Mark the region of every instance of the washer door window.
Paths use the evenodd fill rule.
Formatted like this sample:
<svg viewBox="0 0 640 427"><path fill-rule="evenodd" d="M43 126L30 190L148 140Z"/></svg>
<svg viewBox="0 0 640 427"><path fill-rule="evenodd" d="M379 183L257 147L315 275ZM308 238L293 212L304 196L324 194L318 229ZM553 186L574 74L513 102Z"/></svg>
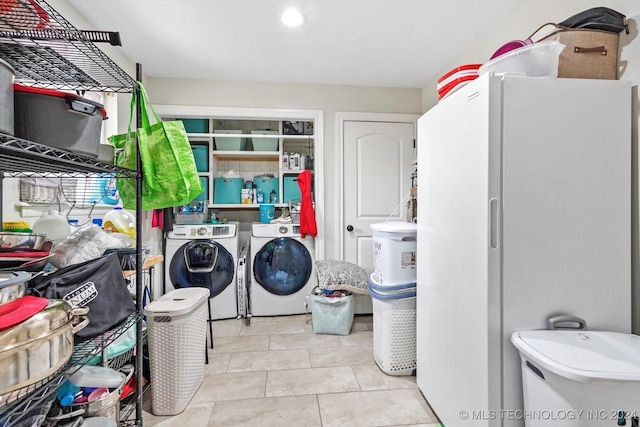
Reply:
<svg viewBox="0 0 640 427"><path fill-rule="evenodd" d="M256 281L268 292L278 295L291 295L301 290L310 278L313 266L311 255L305 246L299 241L288 238L276 238L266 243L256 254L253 261L253 270Z"/></svg>
<svg viewBox="0 0 640 427"><path fill-rule="evenodd" d="M173 257L170 264L170 279L175 288L201 287L208 288L210 292L210 298L217 296L233 281L234 273L234 261L232 255L220 244L214 241L196 240L185 244L179 248Z"/></svg>

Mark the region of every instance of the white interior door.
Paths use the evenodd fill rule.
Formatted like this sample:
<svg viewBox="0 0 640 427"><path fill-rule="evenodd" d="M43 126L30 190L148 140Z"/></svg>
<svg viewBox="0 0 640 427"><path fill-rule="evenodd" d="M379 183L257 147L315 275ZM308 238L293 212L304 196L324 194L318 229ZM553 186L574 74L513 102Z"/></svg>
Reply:
<svg viewBox="0 0 640 427"><path fill-rule="evenodd" d="M415 122L378 122L353 120L343 122L343 228L342 232L344 260L354 263L366 269L368 274L373 271L373 265L371 224L389 220L406 221L406 209L411 183L412 163L415 157L414 137L415 133Z"/></svg>

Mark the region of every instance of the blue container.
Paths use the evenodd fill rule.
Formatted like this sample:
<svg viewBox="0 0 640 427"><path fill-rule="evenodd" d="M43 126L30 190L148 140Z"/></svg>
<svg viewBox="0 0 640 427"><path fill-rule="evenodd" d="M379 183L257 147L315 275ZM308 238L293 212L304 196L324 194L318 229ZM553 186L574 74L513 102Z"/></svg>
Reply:
<svg viewBox="0 0 640 427"><path fill-rule="evenodd" d="M182 121L184 126L187 133L208 133L208 119L201 119L183 118L178 120Z"/></svg>
<svg viewBox="0 0 640 427"><path fill-rule="evenodd" d="M206 177L200 177L200 180L203 190L200 194L193 199L193 201L205 201L205 202L209 199L208 196L209 192L208 191L208 178Z"/></svg>
<svg viewBox="0 0 640 427"><path fill-rule="evenodd" d="M285 176L283 180L283 203L287 203L291 200L301 200L301 194L300 189L298 185L298 175L294 176Z"/></svg>
<svg viewBox="0 0 640 427"><path fill-rule="evenodd" d="M208 172L208 145L196 145L192 145L192 149L196 166L198 172Z"/></svg>
<svg viewBox="0 0 640 427"><path fill-rule="evenodd" d="M261 204L259 207L259 221L263 223L269 223L275 216L275 205L271 204Z"/></svg>
<svg viewBox="0 0 640 427"><path fill-rule="evenodd" d="M214 189L213 204L241 204L241 192L244 182L243 178L214 178Z"/></svg>
<svg viewBox="0 0 640 427"><path fill-rule="evenodd" d="M256 193L261 189L264 195L264 202L270 202L269 198L273 189L279 196L279 182L278 178L268 177L254 177L254 184L256 188Z"/></svg>

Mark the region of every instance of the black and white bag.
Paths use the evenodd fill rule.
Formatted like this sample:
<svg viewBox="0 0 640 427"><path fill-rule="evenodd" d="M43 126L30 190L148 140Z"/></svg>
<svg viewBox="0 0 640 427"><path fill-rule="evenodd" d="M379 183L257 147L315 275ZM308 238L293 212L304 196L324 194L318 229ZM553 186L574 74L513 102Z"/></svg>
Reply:
<svg viewBox="0 0 640 427"><path fill-rule="evenodd" d="M36 277L29 282L30 293L43 296L47 298L64 300L73 306L84 306L89 307L88 317L90 322L85 328L75 334L76 342L83 341L98 336L120 324L130 315L135 312L135 304L127 288L118 257L116 253L110 253L99 258L82 263L75 264L55 271L47 275Z"/></svg>
<svg viewBox="0 0 640 427"><path fill-rule="evenodd" d="M619 12L605 7L595 7L579 13L558 24L561 27L580 29L593 29L606 31L614 33L619 33L624 30L629 35L629 30L626 21L626 16Z"/></svg>

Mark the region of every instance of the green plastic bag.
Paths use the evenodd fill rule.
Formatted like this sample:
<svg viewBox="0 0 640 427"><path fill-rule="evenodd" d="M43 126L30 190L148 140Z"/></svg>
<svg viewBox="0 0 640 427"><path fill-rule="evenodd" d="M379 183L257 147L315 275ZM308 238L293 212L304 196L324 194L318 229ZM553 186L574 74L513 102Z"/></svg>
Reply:
<svg viewBox="0 0 640 427"><path fill-rule="evenodd" d="M140 88L141 117L142 125L136 132L142 165L143 188L142 193L142 209L147 210L186 205L198 196L203 190L198 174L192 149L182 121L162 121L155 112L141 83L137 82ZM130 130L130 125L127 134L115 135L109 139L116 149L115 160L117 165L135 170L135 154L136 142ZM134 180L118 179L118 186L121 198L126 209L135 209L136 192ZM135 99L131 100L130 124L135 109Z"/></svg>
<svg viewBox="0 0 640 427"><path fill-rule="evenodd" d="M136 108L136 97L132 95L130 110L130 115L127 133L123 134L114 135L108 138L109 142L114 146L114 162L116 165L127 169L136 170L137 166L136 161L136 134L131 129L133 114ZM116 177L118 191L120 198L125 209L136 210L136 196L137 192L135 179ZM145 184L143 182L143 195L149 191L145 189Z"/></svg>

